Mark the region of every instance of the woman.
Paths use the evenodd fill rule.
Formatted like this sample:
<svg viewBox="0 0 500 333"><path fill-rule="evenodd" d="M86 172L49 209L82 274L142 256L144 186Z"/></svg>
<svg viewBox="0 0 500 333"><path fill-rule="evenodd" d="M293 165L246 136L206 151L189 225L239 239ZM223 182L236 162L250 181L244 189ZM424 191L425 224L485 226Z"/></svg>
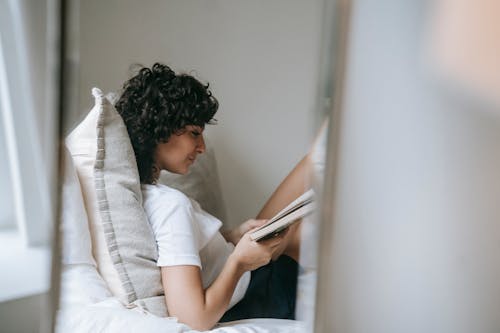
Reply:
<svg viewBox="0 0 500 333"><path fill-rule="evenodd" d="M134 149L143 191L145 209L157 243L159 256L157 264L161 268L162 280L169 315L176 317L182 322L198 330L209 330L216 322L256 317L293 318L295 309L295 296L300 237L300 223L274 238L259 242L252 241L247 232L264 223L270 217L303 191L305 186L303 174L307 158L302 161L276 191L255 220L248 220L237 228L223 233L219 232L222 223L214 217L203 211L199 204L178 191L157 182L161 169L180 174L186 174L198 155L205 151L203 132L206 124L213 124L218 102L205 85L189 75L178 75L165 65L156 63L150 68L142 68L138 74L124 84L123 93L115 105L126 125Z"/></svg>

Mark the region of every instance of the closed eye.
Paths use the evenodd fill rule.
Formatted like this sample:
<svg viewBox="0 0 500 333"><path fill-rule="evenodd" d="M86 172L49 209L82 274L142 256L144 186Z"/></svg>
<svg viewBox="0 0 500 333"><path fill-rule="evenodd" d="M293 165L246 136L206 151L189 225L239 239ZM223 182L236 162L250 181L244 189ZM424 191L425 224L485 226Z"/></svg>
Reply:
<svg viewBox="0 0 500 333"><path fill-rule="evenodd" d="M197 131L191 131L191 132L194 137L197 137L201 135L201 132Z"/></svg>

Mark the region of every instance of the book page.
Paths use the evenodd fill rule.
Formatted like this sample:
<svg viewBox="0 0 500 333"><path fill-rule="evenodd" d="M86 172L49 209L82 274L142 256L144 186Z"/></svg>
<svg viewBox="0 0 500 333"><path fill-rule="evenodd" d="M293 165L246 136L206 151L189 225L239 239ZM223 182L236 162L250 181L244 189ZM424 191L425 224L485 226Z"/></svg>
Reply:
<svg viewBox="0 0 500 333"><path fill-rule="evenodd" d="M253 240L259 240L273 233L279 232L287 227L297 220L303 217L313 211L315 206L313 200L314 196L314 192L312 189L307 191L289 204L268 221L268 222L253 232L250 235Z"/></svg>
<svg viewBox="0 0 500 333"><path fill-rule="evenodd" d="M284 216L289 214L295 210L308 203L312 201L314 196L314 190L310 189L293 201L274 216L265 224L258 229L256 230L259 230L267 226L280 219Z"/></svg>

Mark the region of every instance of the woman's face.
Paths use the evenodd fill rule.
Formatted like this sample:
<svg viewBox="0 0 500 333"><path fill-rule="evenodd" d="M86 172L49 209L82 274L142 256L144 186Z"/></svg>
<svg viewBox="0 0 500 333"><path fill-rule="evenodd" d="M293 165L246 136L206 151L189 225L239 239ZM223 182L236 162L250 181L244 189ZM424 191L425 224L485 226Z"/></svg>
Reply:
<svg viewBox="0 0 500 333"><path fill-rule="evenodd" d="M203 131L204 129L198 126L188 125L180 135L172 134L166 143L159 143L155 151L155 160L156 164L160 170L166 170L173 173L180 174L186 174L198 155L205 151L205 144L203 136Z"/></svg>

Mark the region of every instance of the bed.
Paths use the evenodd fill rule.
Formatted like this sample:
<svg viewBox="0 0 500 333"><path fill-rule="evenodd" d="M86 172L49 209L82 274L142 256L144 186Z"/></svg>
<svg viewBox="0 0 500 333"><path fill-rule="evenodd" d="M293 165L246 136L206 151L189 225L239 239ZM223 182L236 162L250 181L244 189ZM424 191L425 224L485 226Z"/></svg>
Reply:
<svg viewBox="0 0 500 333"><path fill-rule="evenodd" d="M139 182L133 153L123 122L114 108L110 98L95 87L92 92L96 101L94 108L66 139L61 231L63 236L61 287L61 295L56 328L56 332L195 332L169 315L164 300L159 270L155 264L156 248L142 208ZM198 201L204 209L223 220L226 215L221 197L213 149L208 148L185 178L163 173L160 181L177 188ZM261 318L217 324L210 332L303 332L307 326L301 321Z"/></svg>

